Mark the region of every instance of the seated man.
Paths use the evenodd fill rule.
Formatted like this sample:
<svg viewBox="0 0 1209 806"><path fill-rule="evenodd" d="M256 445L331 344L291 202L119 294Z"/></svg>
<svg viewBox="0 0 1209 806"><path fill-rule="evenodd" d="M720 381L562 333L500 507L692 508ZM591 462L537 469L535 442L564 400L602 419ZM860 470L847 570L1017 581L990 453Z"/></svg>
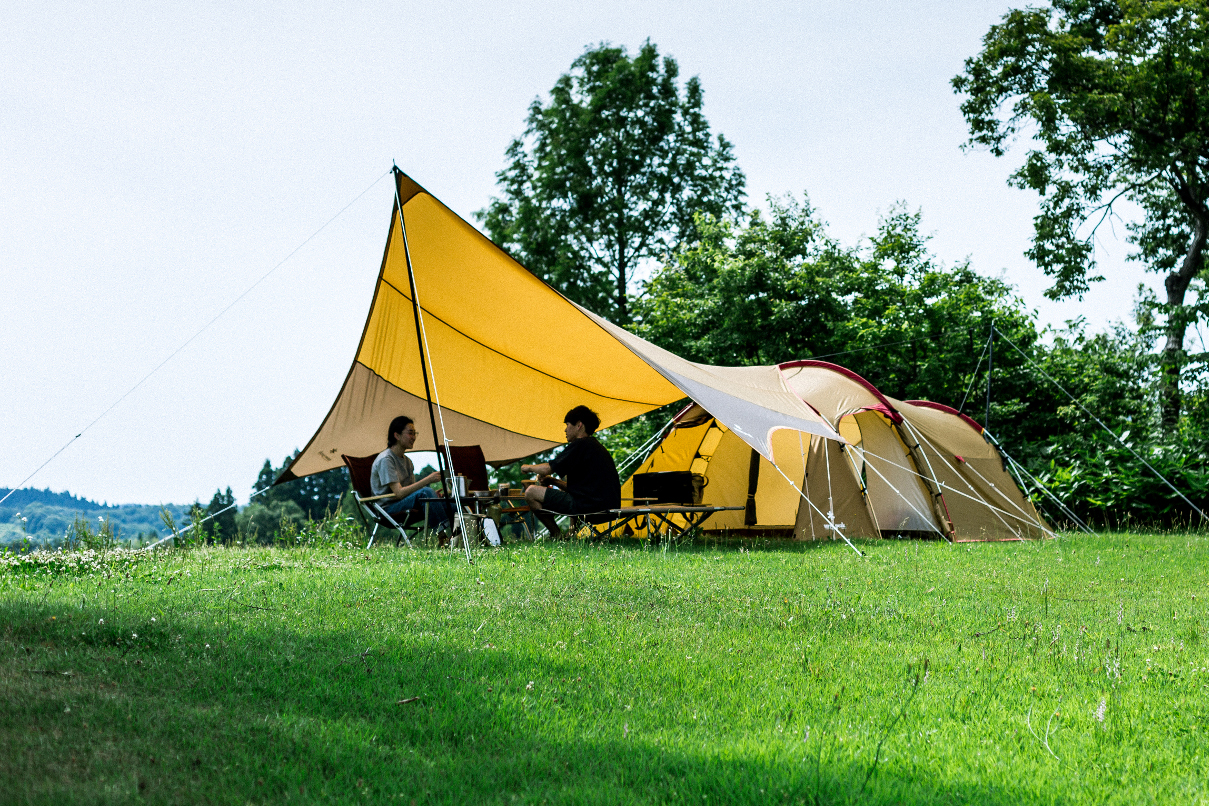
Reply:
<svg viewBox="0 0 1209 806"><path fill-rule="evenodd" d="M388 448L379 454L373 462L370 479L372 492L376 495L394 493L394 500L382 502L383 509L396 520L402 522L409 510L424 508L427 512L426 526L436 527L439 531L447 528L451 519L447 504L423 506L420 502L424 499L434 499L439 497L427 484L441 479L440 471L434 471L418 481L414 477L413 464L404 452L413 446L418 433L411 417L399 416L392 420L388 429Z"/></svg>
<svg viewBox="0 0 1209 806"><path fill-rule="evenodd" d="M548 463L521 466L522 472L539 474L539 484L529 487L525 493L527 504L555 539L561 537L561 531L550 513L570 515L584 515L618 508L620 504L620 482L614 461L607 450L593 435L600 423L599 417L587 407L580 405L568 412L565 418L565 433L569 445ZM566 477L566 490L545 486L550 473L557 473Z"/></svg>

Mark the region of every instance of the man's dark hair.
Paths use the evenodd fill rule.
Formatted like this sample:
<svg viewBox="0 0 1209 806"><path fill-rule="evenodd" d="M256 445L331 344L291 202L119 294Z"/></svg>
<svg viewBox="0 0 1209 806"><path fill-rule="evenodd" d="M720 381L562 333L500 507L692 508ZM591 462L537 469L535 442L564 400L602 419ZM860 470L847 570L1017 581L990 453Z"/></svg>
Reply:
<svg viewBox="0 0 1209 806"><path fill-rule="evenodd" d="M598 415L586 406L580 405L570 410L564 419L564 423L571 424L582 423L589 434L595 433L600 424L600 419Z"/></svg>
<svg viewBox="0 0 1209 806"><path fill-rule="evenodd" d="M397 442L395 434L403 432L410 425L414 422L412 418L405 416L398 416L392 420L389 426L387 438L388 448L393 447Z"/></svg>

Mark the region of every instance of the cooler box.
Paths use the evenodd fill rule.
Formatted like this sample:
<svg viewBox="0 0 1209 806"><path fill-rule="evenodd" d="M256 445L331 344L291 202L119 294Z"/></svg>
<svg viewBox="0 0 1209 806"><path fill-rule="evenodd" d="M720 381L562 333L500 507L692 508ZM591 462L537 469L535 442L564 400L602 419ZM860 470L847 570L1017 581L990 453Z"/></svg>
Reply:
<svg viewBox="0 0 1209 806"><path fill-rule="evenodd" d="M702 475L688 471L665 471L634 474L633 480L633 494L635 498L654 498L658 504L697 506L701 505L703 489L706 485L706 480ZM636 507L653 502L635 501Z"/></svg>

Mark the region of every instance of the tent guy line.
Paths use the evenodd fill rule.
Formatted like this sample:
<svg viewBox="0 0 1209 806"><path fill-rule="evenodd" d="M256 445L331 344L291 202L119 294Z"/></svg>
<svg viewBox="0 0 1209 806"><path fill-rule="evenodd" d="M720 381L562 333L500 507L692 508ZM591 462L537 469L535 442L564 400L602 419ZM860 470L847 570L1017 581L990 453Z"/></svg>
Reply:
<svg viewBox="0 0 1209 806"><path fill-rule="evenodd" d="M1019 511L1021 515L1015 515L994 505L988 501L983 501L977 497L977 491L969 481L960 475L955 467L951 464L943 451L923 434L912 428L913 433L922 443L926 443L945 464L946 468L964 481L973 495L967 494L949 484L937 481L939 487L946 488L959 495L982 504L995 513L1003 522L1003 515L1016 520L1020 520L1032 526L1037 526L1043 531L1048 532L1051 538L1057 536L1052 531L1045 528L1040 522L1036 522L1030 519L1027 512L1002 494L994 483L981 474L974 466L970 465L970 470L989 487L996 490L1005 502ZM1011 526L1004 521L1005 526L1014 530Z"/></svg>
<svg viewBox="0 0 1209 806"><path fill-rule="evenodd" d="M964 407L967 401L980 372L982 362L985 357L991 342L991 336L989 332L988 338L974 370L972 374L961 403L957 409L960 413L964 411ZM988 375L988 383L990 379Z"/></svg>
<svg viewBox="0 0 1209 806"><path fill-rule="evenodd" d="M1040 373L1106 431L1120 444L1124 447L1160 480L1205 520L1209 517L1130 446L1126 443L1101 420L1089 410L1076 398L1047 373L1008 337L992 325L992 336L996 333L1003 338Z"/></svg>
<svg viewBox="0 0 1209 806"><path fill-rule="evenodd" d="M927 477L915 470L871 451L864 451L865 454L895 467L910 475L916 476L921 479L934 481L940 488L948 490L958 495L982 505L999 516L1001 520L1006 516L1015 520L1020 520L1031 526L1035 526L1049 533L1051 537L1055 536L1052 532L1026 516L1018 516L1000 508L989 502L967 494L949 484ZM909 500L896 488L887 482L888 486L910 506ZM984 478L971 465L971 470L991 487L995 489L995 485ZM937 449L938 454L943 458L943 454ZM950 469L956 470L950 465Z"/></svg>
<svg viewBox="0 0 1209 806"><path fill-rule="evenodd" d="M1062 512L1081 528L1085 533L1095 535L1094 531L1089 527L1047 488L1042 485L1039 480L1020 465L1011 457L1005 453L1009 463L1013 470L1029 479L1035 488L1046 495L1054 501Z"/></svg>
<svg viewBox="0 0 1209 806"><path fill-rule="evenodd" d="M153 376L224 315L328 227L332 223L367 194L391 172L387 171L377 178L359 194L330 218L268 271L253 283L180 345L71 439L0 499L0 505L10 496L27 483L52 461Z"/></svg>

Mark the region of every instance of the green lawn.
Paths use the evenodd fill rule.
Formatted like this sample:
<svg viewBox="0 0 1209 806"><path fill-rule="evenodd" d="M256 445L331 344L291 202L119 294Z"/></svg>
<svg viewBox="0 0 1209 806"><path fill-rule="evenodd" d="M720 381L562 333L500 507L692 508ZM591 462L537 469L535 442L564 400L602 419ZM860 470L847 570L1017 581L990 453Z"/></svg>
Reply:
<svg viewBox="0 0 1209 806"><path fill-rule="evenodd" d="M1119 534L1022 544L863 543L864 558L842 544L681 545L661 552L630 544L537 544L480 552L474 566L444 551L380 548L195 550L90 561L85 553L33 573L27 564L0 569L0 798L5 803L388 802L417 803L1209 803L1209 538L1202 534Z"/></svg>

